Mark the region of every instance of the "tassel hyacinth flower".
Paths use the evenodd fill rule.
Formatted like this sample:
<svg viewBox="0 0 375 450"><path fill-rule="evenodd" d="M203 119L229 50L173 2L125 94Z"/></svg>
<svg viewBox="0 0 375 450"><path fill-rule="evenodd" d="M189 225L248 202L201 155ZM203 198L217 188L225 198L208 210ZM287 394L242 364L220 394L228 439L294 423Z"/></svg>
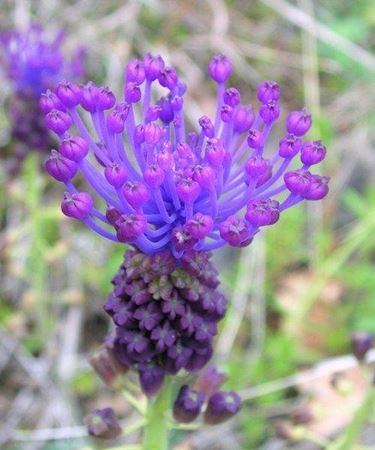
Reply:
<svg viewBox="0 0 375 450"><path fill-rule="evenodd" d="M33 25L24 31L14 30L2 32L0 36L0 65L12 87L13 95L8 108L11 125L11 136L18 145L14 152L10 161L10 169L16 171L29 150L48 151L54 143L45 125L43 114L39 109L38 101L42 93L55 87L59 81L65 78L72 81L80 80L84 74L84 48L79 48L70 60L63 57L62 46L65 37L62 31L50 38L42 27L38 25Z"/></svg>
<svg viewBox="0 0 375 450"><path fill-rule="evenodd" d="M179 79L175 69L166 65L162 57L146 54L143 59L130 61L125 70L123 94L118 98L107 88L90 82L84 86L63 82L40 100L47 126L59 136L60 144L45 163L46 170L66 187L61 207L65 215L82 221L98 234L113 241L131 245L117 274L112 281L114 288L104 307L115 323L116 331L113 349L121 364L137 369L142 390L149 396L158 395L149 417L159 417L166 403L169 375L200 370L211 359L218 321L225 315L227 300L217 290L218 274L210 260L211 251L227 245L238 247L248 246L262 228L277 223L282 212L305 200L320 200L328 193L328 178L315 173L314 167L324 159L327 151L321 142L303 139L313 122L306 108L287 114L284 133L275 149L270 147L268 137L280 114L280 87L273 81L262 81L257 91L258 108L242 104L239 90L226 84L233 70L230 62L223 54L213 57L208 66L209 75L217 83L217 104L213 119L205 115L197 119L197 131L186 131L184 109L185 84ZM240 409L240 399L233 393L210 390L204 419L212 425L230 417ZM175 417L188 422L200 413L203 396L184 387L175 405ZM156 422L150 419L152 423L146 430L145 448L164 448L163 439L156 445ZM86 181L88 187L82 190L82 179Z"/></svg>

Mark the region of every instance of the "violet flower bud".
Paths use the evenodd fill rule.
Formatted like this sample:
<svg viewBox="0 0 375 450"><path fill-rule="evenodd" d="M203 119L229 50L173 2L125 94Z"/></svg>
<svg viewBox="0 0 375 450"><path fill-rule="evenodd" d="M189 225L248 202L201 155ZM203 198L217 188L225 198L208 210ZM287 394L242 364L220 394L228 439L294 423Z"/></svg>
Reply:
<svg viewBox="0 0 375 450"><path fill-rule="evenodd" d="M139 86L136 84L131 82L127 82L125 86L125 99L127 103L136 103L140 101L142 95Z"/></svg>
<svg viewBox="0 0 375 450"><path fill-rule="evenodd" d="M255 149L259 149L263 147L264 143L263 134L259 131L254 129L250 129L248 134L247 141L249 147Z"/></svg>
<svg viewBox="0 0 375 450"><path fill-rule="evenodd" d="M137 210L143 206L146 203L150 196L147 187L142 183L138 182L128 181L123 188L123 193L127 201L131 206Z"/></svg>
<svg viewBox="0 0 375 450"><path fill-rule="evenodd" d="M253 201L248 204L247 211L245 217L247 221L257 228L261 226L271 225L277 222L280 216L279 203L278 201L269 199L263 200L257 200Z"/></svg>
<svg viewBox="0 0 375 450"><path fill-rule="evenodd" d="M301 160L305 165L309 166L320 163L325 158L326 154L326 148L321 141L314 141L310 142L307 142L303 144L301 152Z"/></svg>
<svg viewBox="0 0 375 450"><path fill-rule="evenodd" d="M173 90L177 84L178 80L177 73L175 69L171 67L165 67L164 69L158 77L160 85L167 88L171 90Z"/></svg>
<svg viewBox="0 0 375 450"><path fill-rule="evenodd" d="M122 133L124 129L125 125L125 121L128 115L130 106L126 103L120 103L115 106L114 110L109 113L107 117L107 128L110 133Z"/></svg>
<svg viewBox="0 0 375 450"><path fill-rule="evenodd" d="M70 116L66 113L55 109L50 111L45 117L46 126L57 134L61 136L70 128L72 124L72 120Z"/></svg>
<svg viewBox="0 0 375 450"><path fill-rule="evenodd" d="M213 227L213 220L211 216L200 213L197 213L187 222L185 227L188 233L194 238L198 239L202 239L208 235L211 231Z"/></svg>
<svg viewBox="0 0 375 450"><path fill-rule="evenodd" d="M39 105L42 112L45 114L55 109L55 110L59 110L64 111L65 109L61 101L57 96L57 95L48 89L45 93L42 93L39 101Z"/></svg>
<svg viewBox="0 0 375 450"><path fill-rule="evenodd" d="M213 80L220 84L223 83L231 76L233 67L231 63L227 57L221 54L218 54L211 59L209 63L208 68L209 74Z"/></svg>
<svg viewBox="0 0 375 450"><path fill-rule="evenodd" d="M264 103L260 108L259 113L265 124L270 124L274 122L279 118L280 114L280 106L278 102L273 100L266 103Z"/></svg>
<svg viewBox="0 0 375 450"><path fill-rule="evenodd" d="M373 345L373 338L372 334L365 332L361 331L353 332L351 339L352 351L354 355L359 361L363 361L366 355Z"/></svg>
<svg viewBox="0 0 375 450"><path fill-rule="evenodd" d="M59 152L64 156L69 159L73 161L78 162L85 158L88 153L89 148L88 144L86 140L79 136L68 136L62 140L59 148Z"/></svg>
<svg viewBox="0 0 375 450"><path fill-rule="evenodd" d="M145 78L145 72L143 62L140 61L136 59L131 59L133 60L130 60L126 67L126 82L131 82L137 84L142 84Z"/></svg>
<svg viewBox="0 0 375 450"><path fill-rule="evenodd" d="M320 200L325 197L328 193L329 189L328 185L329 177L317 175L311 175L310 180L310 184L306 192L303 193L303 197L308 200Z"/></svg>
<svg viewBox="0 0 375 450"><path fill-rule="evenodd" d="M143 174L145 182L152 188L156 188L158 187L163 183L165 176L163 169L158 165L154 164L147 166Z"/></svg>
<svg viewBox="0 0 375 450"><path fill-rule="evenodd" d="M179 199L185 203L193 203L198 197L200 193L200 187L199 183L190 178L185 178L180 180L176 188Z"/></svg>
<svg viewBox="0 0 375 450"><path fill-rule="evenodd" d="M117 189L121 188L125 182L128 178L128 174L125 168L117 163L113 163L105 168L104 173L105 177L109 184L113 186Z"/></svg>
<svg viewBox="0 0 375 450"><path fill-rule="evenodd" d="M116 99L114 95L111 90L107 87L101 87L97 89L96 96L96 106L99 111L102 111L110 109L115 105L116 101Z"/></svg>
<svg viewBox="0 0 375 450"><path fill-rule="evenodd" d="M220 236L232 246L236 247L241 246L241 244L249 238L249 233L248 229L244 220L239 218L234 215L228 217L225 221L221 223L219 228Z"/></svg>
<svg viewBox="0 0 375 450"><path fill-rule="evenodd" d="M173 106L171 102L168 98L164 97L162 97L157 103L159 110L158 116L163 123L167 124L171 123L174 119L175 116Z"/></svg>
<svg viewBox="0 0 375 450"><path fill-rule="evenodd" d="M271 101L278 101L280 97L280 87L275 81L267 80L269 81L264 81L260 84L258 88L257 93L258 100L262 103L267 103Z"/></svg>
<svg viewBox="0 0 375 450"><path fill-rule="evenodd" d="M199 415L201 411L204 402L205 396L202 392L198 392L189 388L189 386L185 385L181 387L173 407L173 415L176 421L183 423L190 423L194 421Z"/></svg>
<svg viewBox="0 0 375 450"><path fill-rule="evenodd" d="M164 68L165 64L161 56L160 55L154 56L149 53L144 56L143 61L146 79L150 81L153 81L157 79L160 75Z"/></svg>
<svg viewBox="0 0 375 450"><path fill-rule="evenodd" d="M143 214L129 214L127 215L122 215L120 219L116 222L117 230L117 237L120 242L131 243L133 242L147 230L147 223L145 218Z"/></svg>
<svg viewBox="0 0 375 450"><path fill-rule="evenodd" d="M228 105L224 105L221 107L220 114L221 119L224 123L228 123L231 121L233 114L233 108Z"/></svg>
<svg viewBox="0 0 375 450"><path fill-rule="evenodd" d="M63 104L65 106L68 108L71 108L79 104L81 99L81 90L79 86L73 83L68 82L64 81L58 84L55 91L57 96Z"/></svg>
<svg viewBox="0 0 375 450"><path fill-rule="evenodd" d="M149 397L156 395L161 388L164 382L165 373L164 369L160 366L154 363L150 362L151 363L143 363L139 364L138 368L139 374L139 379L141 387L144 393Z"/></svg>
<svg viewBox="0 0 375 450"><path fill-rule="evenodd" d="M158 166L167 172L169 171L173 168L174 164L174 158L172 152L167 149L169 148L164 148L158 153L157 158Z"/></svg>
<svg viewBox="0 0 375 450"><path fill-rule="evenodd" d="M73 161L63 156L58 152L52 149L50 157L46 161L44 165L45 168L50 175L57 180L62 182L66 182L73 178L77 172L78 168L77 164Z"/></svg>
<svg viewBox="0 0 375 450"><path fill-rule="evenodd" d="M241 100L240 93L236 88L229 88L224 91L223 99L225 104L231 107L235 107L239 105Z"/></svg>
<svg viewBox="0 0 375 450"><path fill-rule="evenodd" d="M161 138L162 132L161 128L157 125L153 123L147 123L144 127L144 138L146 143L149 144L154 145L159 142L160 138Z"/></svg>
<svg viewBox="0 0 375 450"><path fill-rule="evenodd" d="M142 125L138 125L135 127L134 134L134 138L135 144L142 144L145 140L145 133L144 126Z"/></svg>
<svg viewBox="0 0 375 450"><path fill-rule="evenodd" d="M289 191L295 194L303 195L308 192L312 181L310 172L301 169L293 171L286 172L284 176L284 181Z"/></svg>
<svg viewBox="0 0 375 450"><path fill-rule="evenodd" d="M299 138L292 134L288 134L280 140L279 145L279 150L278 152L281 157L286 158L291 158L293 157L301 150L302 146L302 142Z"/></svg>
<svg viewBox="0 0 375 450"><path fill-rule="evenodd" d="M233 391L228 392L222 391L218 391L209 398L208 404L204 416L205 423L211 425L215 425L224 422L232 417L240 411L241 407L241 400L237 393Z"/></svg>
<svg viewBox="0 0 375 450"><path fill-rule="evenodd" d="M215 132L213 124L208 116L201 116L203 117L199 118L199 125L200 125L205 136L209 138L213 138L215 134Z"/></svg>
<svg viewBox="0 0 375 450"><path fill-rule="evenodd" d="M254 156L248 159L245 166L246 173L251 177L257 179L261 176L265 174L265 173L268 169L270 165L269 161L258 155L259 156Z"/></svg>
<svg viewBox="0 0 375 450"><path fill-rule="evenodd" d="M152 105L148 110L146 114L146 122L151 122L155 121L159 118L160 110L161 112L161 107L158 105Z"/></svg>
<svg viewBox="0 0 375 450"><path fill-rule="evenodd" d="M87 111L91 113L95 112L96 110L96 102L98 90L98 87L93 84L95 83L89 82L87 84L82 87L81 96L81 100L80 102L82 107Z"/></svg>
<svg viewBox="0 0 375 450"><path fill-rule="evenodd" d="M300 111L293 111L288 114L286 124L288 133L293 134L297 136L302 136L308 132L311 127L312 123L312 119L309 113L305 107Z"/></svg>
<svg viewBox="0 0 375 450"><path fill-rule="evenodd" d="M84 192L79 192L71 194L69 192L65 192L63 200L61 204L61 209L64 214L69 217L77 219L82 219L88 215L91 210L93 206L93 201L91 197L88 193Z"/></svg>
<svg viewBox="0 0 375 450"><path fill-rule="evenodd" d="M196 165L193 169L193 179L198 182L201 188L210 190L213 188L215 181L216 175L214 170L211 166L205 165Z"/></svg>
<svg viewBox="0 0 375 450"><path fill-rule="evenodd" d="M254 123L255 117L254 113L252 108L248 106L239 106L234 109L232 117L233 123L233 130L238 133L242 133L249 130L253 123Z"/></svg>
<svg viewBox="0 0 375 450"><path fill-rule="evenodd" d="M108 407L107 408L99 409L94 410L92 413L85 417L84 421L87 427L89 435L99 438L108 439L112 439L117 437L122 434L122 429L118 421L112 408Z"/></svg>

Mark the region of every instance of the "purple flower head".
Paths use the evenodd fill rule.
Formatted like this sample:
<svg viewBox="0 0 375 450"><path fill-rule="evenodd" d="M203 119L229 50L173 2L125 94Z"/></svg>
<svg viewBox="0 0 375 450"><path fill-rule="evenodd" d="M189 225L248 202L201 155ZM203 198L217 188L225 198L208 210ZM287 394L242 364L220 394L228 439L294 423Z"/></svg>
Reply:
<svg viewBox="0 0 375 450"><path fill-rule="evenodd" d="M215 425L223 422L229 419L239 412L241 408L241 400L237 393L233 391L229 392L222 391L218 391L210 397L208 403L207 408L205 412L204 418L206 423L210 425Z"/></svg>
<svg viewBox="0 0 375 450"><path fill-rule="evenodd" d="M186 385L181 387L173 407L173 415L176 421L183 423L190 423L194 421L199 415L201 411L204 402L205 396L202 392L200 392L193 390Z"/></svg>
<svg viewBox="0 0 375 450"><path fill-rule="evenodd" d="M104 200L107 210L112 211L110 217L93 205L82 217L87 225L101 235L114 241L130 243L143 253L150 255L167 250L178 260L189 250L206 252L228 244L239 247L249 245L261 226L272 225L283 211L304 200L319 200L328 193L328 178L318 175L311 170L325 157L326 149L320 141L303 141L303 136L311 126L311 117L305 109L294 111L287 117L285 133L277 149L267 148L268 137L280 114L280 87L272 81L263 82L258 90L259 107L241 105L239 91L233 87L226 89L225 84L233 69L229 59L222 55L214 57L209 64L209 74L218 84L217 110L214 119L205 115L197 119L196 132L186 131L183 96L187 87L179 80L176 69L166 66L161 57L148 54L140 61L133 60L126 66L123 98L117 98L109 89L89 83L78 90L73 83L62 83L44 101L43 108L48 126L58 135L62 142L59 152L65 158L70 159L88 184L88 191L96 205L96 197ZM76 193L73 165L70 171L66 162L63 175L58 174L70 194ZM154 87L163 92L158 99Z"/></svg>
<svg viewBox="0 0 375 450"><path fill-rule="evenodd" d="M0 37L0 58L5 68L9 80L13 83L15 91L20 94L34 97L37 101L41 94L49 88L54 88L61 79L74 80L82 77L84 72L82 62L84 59L84 51L81 47L69 62L65 59L62 50L62 46L64 38L64 33L60 31L53 37L49 36L45 30L39 25L32 25L28 30L22 31L14 30L3 33ZM60 90L61 94L70 96L71 92ZM74 102L78 99L74 98Z"/></svg>
<svg viewBox="0 0 375 450"><path fill-rule="evenodd" d="M106 439L112 439L117 437L122 434L122 429L118 421L112 408L108 407L101 409L97 409L87 416L86 416L84 420L88 430L88 434L94 437Z"/></svg>

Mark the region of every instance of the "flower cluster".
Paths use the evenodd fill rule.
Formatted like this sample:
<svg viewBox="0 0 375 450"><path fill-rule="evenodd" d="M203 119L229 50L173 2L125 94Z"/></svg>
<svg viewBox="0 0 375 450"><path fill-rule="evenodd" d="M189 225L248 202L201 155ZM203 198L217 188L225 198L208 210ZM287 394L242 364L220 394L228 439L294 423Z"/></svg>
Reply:
<svg viewBox="0 0 375 450"><path fill-rule="evenodd" d="M61 30L51 41L41 26L37 25L33 25L28 29L21 31L15 30L3 32L0 37L0 61L6 72L7 77L13 84L15 92L20 95L38 100L41 94L47 90L55 87L59 81L65 78L73 80L80 79L84 74L83 58L84 49L79 49L70 61L65 60L61 48L64 38L64 34Z"/></svg>
<svg viewBox="0 0 375 450"><path fill-rule="evenodd" d="M238 248L250 244L254 236L262 227L275 224L283 211L304 200L319 200L328 193L328 178L311 172L311 168L321 162L326 154L326 149L320 141L302 141L311 126L311 115L304 109L288 113L286 120L286 132L275 151L266 148L268 137L274 124L280 116L280 87L273 81L262 81L257 91L259 109L242 104L239 91L233 87L226 88L226 83L232 72L231 62L223 55L215 56L208 65L209 75L217 84L217 102L214 120L205 115L198 119L198 131L185 132L184 95L187 86L179 80L176 70L166 65L162 57L146 54L142 60L131 60L126 68L123 96L119 99L106 87L96 86L91 82L81 87L64 81L41 99L41 107L46 115L46 125L60 137L60 147L53 151L46 163L46 170L56 179L64 183L67 189L61 207L65 215L82 221L99 234L111 240L131 244L147 255L169 249L177 260L186 252L212 250L227 244ZM79 172L85 178L90 188L89 192L78 190L73 180ZM104 200L108 210L100 211L95 196ZM163 95L157 99L153 94L153 87ZM91 121L90 128L83 119L85 114Z"/></svg>
<svg viewBox="0 0 375 450"><path fill-rule="evenodd" d="M185 252L178 264L176 260L168 250L154 255L146 255L135 250L128 250L118 273L113 279L114 289L104 306L105 311L110 314L116 325L116 338L114 344L115 355L122 364L137 368L142 389L148 395L154 395L162 385L166 374L175 374L182 369L192 372L199 370L207 363L213 354L212 341L217 332L217 323L225 314L227 302L224 296L215 289L218 285L217 273L209 260L209 255L192 251Z"/></svg>
<svg viewBox="0 0 375 450"><path fill-rule="evenodd" d="M8 161L7 172L16 173L29 150L35 150L46 152L53 146L54 140L45 125L43 114L40 110L38 103L40 95L48 89L54 88L61 79L78 80L84 76L84 49L79 49L70 61L64 59L61 47L64 37L61 31L50 41L45 31L39 26L34 25L23 32L15 30L4 32L0 35L0 63L12 85L13 91L12 99L8 107L8 114L11 126L10 135L17 145Z"/></svg>

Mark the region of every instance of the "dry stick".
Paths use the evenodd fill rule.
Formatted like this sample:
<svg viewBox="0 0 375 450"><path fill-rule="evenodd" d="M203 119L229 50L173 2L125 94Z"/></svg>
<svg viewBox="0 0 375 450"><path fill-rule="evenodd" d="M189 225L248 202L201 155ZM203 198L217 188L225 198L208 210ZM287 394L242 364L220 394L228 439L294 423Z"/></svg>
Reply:
<svg viewBox="0 0 375 450"><path fill-rule="evenodd" d="M255 286L252 286L252 292L250 304L250 311L251 329L250 327L251 340L250 347L247 352L246 360L253 363L261 356L263 346L266 332L266 316L265 293L265 275L266 271L265 248L265 241L264 236L258 236L256 242L257 242L255 250L256 255L255 262L255 266L253 283L255 282Z"/></svg>
<svg viewBox="0 0 375 450"><path fill-rule="evenodd" d="M246 389L239 392L242 400L247 401L256 398L303 384L307 384L319 380L319 379L336 373L345 371L358 366L358 362L354 356L350 355L343 356L327 360L319 363L314 367L302 373L289 376ZM366 363L375 363L375 349L371 349L367 355Z"/></svg>
<svg viewBox="0 0 375 450"><path fill-rule="evenodd" d="M261 2L271 8L291 22L299 27L316 36L320 40L344 53L348 56L355 62L367 67L370 71L375 71L375 58L372 54L361 47L333 31L328 27L315 20L310 16L296 7L284 0L261 0Z"/></svg>
<svg viewBox="0 0 375 450"><path fill-rule="evenodd" d="M238 265L238 270L231 303L233 305L233 309L230 314L230 320L227 319L219 338L216 349L218 360L226 361L230 353L245 313L249 291L254 273L254 268L256 252L255 247L253 247L242 249Z"/></svg>
<svg viewBox="0 0 375 450"><path fill-rule="evenodd" d="M314 33L308 33L303 29L301 30L302 46L302 61L304 84L304 93L305 105L312 115L314 119L320 119L321 114L320 107L320 91L319 68L316 33L316 23L315 19L313 25L314 29ZM322 202L308 202L306 206L307 211L306 234L307 245L310 261L318 265L319 259L319 251L316 245L316 237L321 234L322 228L322 221L323 211ZM311 0L299 0L298 4L303 11L311 17L314 18L314 8ZM319 130L319 126L315 126L315 121L313 121L312 132L313 137L316 138L320 135Z"/></svg>

